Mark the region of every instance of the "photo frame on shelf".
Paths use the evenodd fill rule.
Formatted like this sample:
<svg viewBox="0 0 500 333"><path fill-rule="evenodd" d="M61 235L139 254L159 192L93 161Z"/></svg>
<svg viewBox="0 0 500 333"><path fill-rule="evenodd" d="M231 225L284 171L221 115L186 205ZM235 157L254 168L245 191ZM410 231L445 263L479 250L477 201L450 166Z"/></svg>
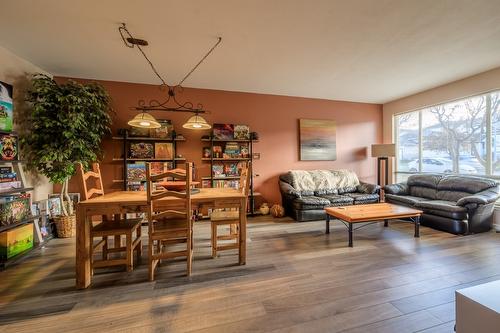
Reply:
<svg viewBox="0 0 500 333"><path fill-rule="evenodd" d="M234 139L239 140L249 140L250 138L250 131L249 126L245 125L234 125Z"/></svg>
<svg viewBox="0 0 500 333"><path fill-rule="evenodd" d="M157 142L154 144L155 150L155 158L158 159L172 159L174 158L173 149L173 143L171 142Z"/></svg>
<svg viewBox="0 0 500 333"><path fill-rule="evenodd" d="M149 159L154 158L154 147L153 143L140 142L138 143L131 143L130 146L129 157L131 158L144 159Z"/></svg>
<svg viewBox="0 0 500 333"><path fill-rule="evenodd" d="M232 124L213 124L213 138L216 140L233 140L234 138L234 125Z"/></svg>
<svg viewBox="0 0 500 333"><path fill-rule="evenodd" d="M13 129L13 86L5 82L0 81L0 131L7 132L11 132Z"/></svg>

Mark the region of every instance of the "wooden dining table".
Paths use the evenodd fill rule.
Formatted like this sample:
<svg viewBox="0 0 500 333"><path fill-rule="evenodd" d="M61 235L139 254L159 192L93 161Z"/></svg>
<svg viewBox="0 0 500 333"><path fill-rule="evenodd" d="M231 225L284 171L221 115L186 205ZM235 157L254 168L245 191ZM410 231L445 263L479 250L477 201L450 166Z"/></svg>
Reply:
<svg viewBox="0 0 500 333"><path fill-rule="evenodd" d="M137 213L146 212L148 207L146 195L146 191L118 191L87 200L81 201L77 207L76 240L76 289L82 289L87 288L91 283L90 256L90 248L93 240L90 237L90 230L92 222L91 216L113 215L131 213ZM210 208L238 208L241 227L240 233L239 264L243 266L246 262L246 225L247 197L237 189L223 188L201 188L199 192L191 195L193 209ZM154 208L160 210L163 208L175 209L175 202L180 199L169 197L158 200Z"/></svg>

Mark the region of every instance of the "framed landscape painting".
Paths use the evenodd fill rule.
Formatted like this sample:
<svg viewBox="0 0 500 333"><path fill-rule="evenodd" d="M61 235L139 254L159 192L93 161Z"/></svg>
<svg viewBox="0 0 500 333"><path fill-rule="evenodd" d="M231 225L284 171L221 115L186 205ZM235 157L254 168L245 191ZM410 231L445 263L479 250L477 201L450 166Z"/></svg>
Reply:
<svg viewBox="0 0 500 333"><path fill-rule="evenodd" d="M300 161L331 161L336 160L336 122L332 120L299 119L300 147Z"/></svg>

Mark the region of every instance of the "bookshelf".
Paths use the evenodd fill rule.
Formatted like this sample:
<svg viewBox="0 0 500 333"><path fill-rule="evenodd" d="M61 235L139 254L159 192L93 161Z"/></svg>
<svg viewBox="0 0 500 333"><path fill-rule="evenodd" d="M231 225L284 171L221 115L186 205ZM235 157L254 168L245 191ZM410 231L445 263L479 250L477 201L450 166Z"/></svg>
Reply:
<svg viewBox="0 0 500 333"><path fill-rule="evenodd" d="M141 136L130 136L128 129L123 129L118 132L122 133L122 136L113 136L112 139L117 141L121 141L122 145L122 157L114 157L112 160L116 162L122 162L123 168L122 179L114 179L112 183L121 183L124 190L128 190L131 182L128 177L128 166L130 162L165 162L172 163L172 167L176 168L178 162L185 162L186 158L177 158L177 144L180 142L186 142L185 138L180 138L176 137L170 138L160 138ZM141 143L141 142L153 144L153 150L156 143L172 143L172 158L133 158L129 156L130 146L133 143Z"/></svg>
<svg viewBox="0 0 500 333"><path fill-rule="evenodd" d="M202 162L210 163L210 176L201 177L202 181L209 182L211 187L224 186L224 182L232 181L234 182L240 179L239 175L232 175L218 176L214 174L214 165L222 165L223 167L227 164L236 164L242 161L249 161L250 182L249 195L249 212L253 215L254 211L255 195L253 187L252 155L253 151L253 144L258 141L250 139L245 140L241 139L215 139L212 132L211 138L203 138L200 140L208 145L203 147L203 149L210 148L210 157L202 157ZM220 147L222 151L220 153L224 155L228 143L233 144L238 144L241 150L242 144L248 148L247 157L225 156L227 157L215 157L214 147Z"/></svg>

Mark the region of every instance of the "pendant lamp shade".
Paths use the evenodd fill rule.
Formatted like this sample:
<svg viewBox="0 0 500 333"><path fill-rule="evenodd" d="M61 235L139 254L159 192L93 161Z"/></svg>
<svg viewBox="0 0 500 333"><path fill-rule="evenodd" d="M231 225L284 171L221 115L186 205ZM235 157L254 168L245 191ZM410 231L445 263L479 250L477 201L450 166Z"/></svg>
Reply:
<svg viewBox="0 0 500 333"><path fill-rule="evenodd" d="M144 128L160 128L161 124L151 115L147 113L143 112L138 114L133 118L133 119L128 122L128 125L135 127Z"/></svg>
<svg viewBox="0 0 500 333"><path fill-rule="evenodd" d="M197 114L195 114L195 115L189 118L185 124L183 124L183 128L190 129L200 130L203 129L210 129L211 125L207 123L205 119Z"/></svg>

